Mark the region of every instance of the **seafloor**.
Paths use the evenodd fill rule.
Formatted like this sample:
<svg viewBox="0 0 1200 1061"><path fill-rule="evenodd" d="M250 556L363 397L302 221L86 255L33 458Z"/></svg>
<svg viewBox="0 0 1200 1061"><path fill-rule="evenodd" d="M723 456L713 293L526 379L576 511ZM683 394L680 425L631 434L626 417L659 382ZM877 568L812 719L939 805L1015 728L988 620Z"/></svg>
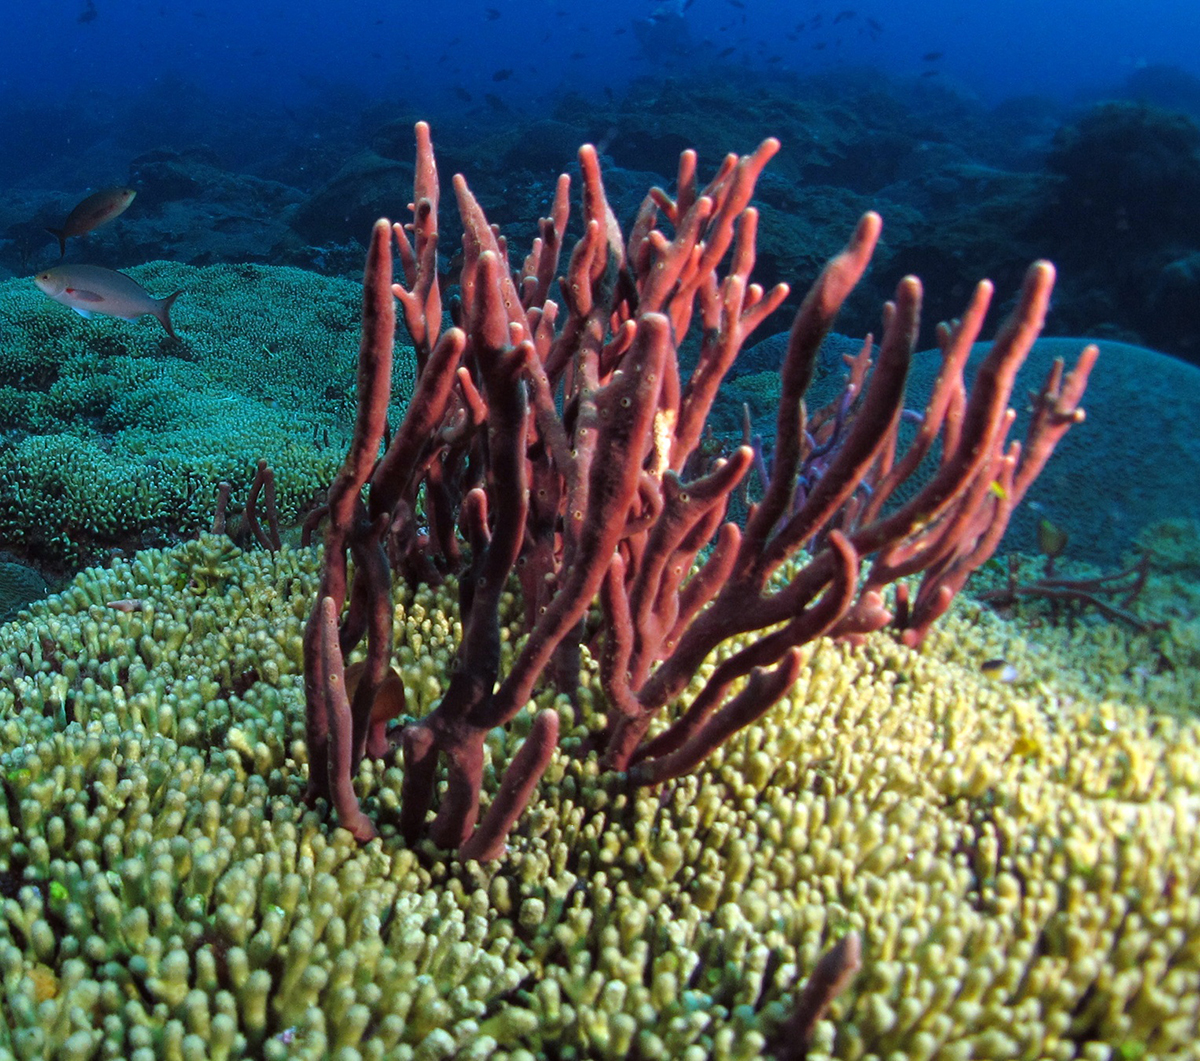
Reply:
<svg viewBox="0 0 1200 1061"><path fill-rule="evenodd" d="M463 864L426 845L410 850L397 836L400 760L365 762L355 786L382 836L363 847L301 799L306 777L300 633L316 589L317 549L243 552L217 536L81 573L66 590L0 630L0 845L1 1052L20 1058L758 1058L817 958L851 928L862 935L863 968L816 1029L808 1058L1194 1058L1200 1009L1200 744L1195 527L1164 527L1157 564L1138 611L1162 627L1142 632L1089 615L1027 603L1008 619L964 596L918 652L881 633L857 650L824 640L807 647L801 679L789 697L683 781L632 793L579 748L602 714L593 666L581 721L560 701L565 740L500 862ZM399 600L394 621L411 714L422 714L442 692L458 632L451 585ZM491 737L487 792L524 734L522 720Z"/></svg>
<svg viewBox="0 0 1200 1061"><path fill-rule="evenodd" d="M1000 555L1020 553L1020 581L1037 579L1040 519L1068 535L1060 574L1091 579L1148 553L1148 583L1114 615L1033 595L999 611L978 596L1007 585L1004 559L989 565L917 652L882 632L857 649L823 640L808 646L794 692L684 781L633 792L582 749L604 713L591 661L580 716L558 702L565 738L502 861L480 865L398 839L399 758L365 762L355 785L382 837L359 848L322 807L307 808L300 629L314 602L319 552L292 544L272 554L208 533L219 481L232 482L235 514L260 456L272 461L286 524L311 512L345 452L353 415L361 242L380 213L400 217L411 195L412 118L403 109L320 96L271 127L162 86L114 130L77 109L57 116L78 150L69 160L51 149L37 106L3 119L26 138L26 171L0 161L0 344L0 653L0 1058L675 1059L762 1057L818 957L852 929L862 936L863 967L815 1029L809 1059L1200 1059L1200 722L1200 386L1195 309L1200 293L1200 129L1160 78L1069 108L1026 99L990 109L939 85L898 85L841 75L836 83L703 85L645 80L620 99L561 99L549 117L496 108L445 115L433 128L444 176L463 169L490 215L523 248L580 140L601 144L607 191L625 222L649 183L669 184L680 148L699 147L703 176L724 153L779 134L785 147L760 184L759 279L805 286L866 207L884 212L885 245L838 327L861 337L901 274L918 271L928 283L927 324L960 311L971 282L988 273L1007 294L1030 258L1055 257L1062 277L1048 332L1103 340L1082 423L1065 440ZM182 286L173 341L153 322L81 321L24 279L58 254L45 232L89 186L122 180L140 189L129 212L68 250L68 259L127 269L157 295ZM425 713L442 692L459 632L451 583L437 591L397 592L396 641L411 716ZM733 437L743 401L764 419L777 397L778 366L766 343L726 385L725 431ZM490 739L486 798L529 725L525 714ZM412 364L399 355L395 414L411 390ZM1034 360L1076 351L1083 340L1053 340ZM917 358L913 388L928 385L930 361Z"/></svg>

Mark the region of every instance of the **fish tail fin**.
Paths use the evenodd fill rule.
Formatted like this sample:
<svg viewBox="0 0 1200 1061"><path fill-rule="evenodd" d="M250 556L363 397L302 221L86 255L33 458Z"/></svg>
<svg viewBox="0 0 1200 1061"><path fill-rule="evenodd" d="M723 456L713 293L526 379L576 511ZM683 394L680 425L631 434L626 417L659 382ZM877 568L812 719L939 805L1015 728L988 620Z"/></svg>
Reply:
<svg viewBox="0 0 1200 1061"><path fill-rule="evenodd" d="M65 256L65 237L63 230L47 227L46 231L50 233L58 241L60 248L60 258Z"/></svg>
<svg viewBox="0 0 1200 1061"><path fill-rule="evenodd" d="M158 299L154 314L161 323L170 337L174 339L178 338L170 319L170 310L176 299L184 293L184 289L179 289L162 299Z"/></svg>

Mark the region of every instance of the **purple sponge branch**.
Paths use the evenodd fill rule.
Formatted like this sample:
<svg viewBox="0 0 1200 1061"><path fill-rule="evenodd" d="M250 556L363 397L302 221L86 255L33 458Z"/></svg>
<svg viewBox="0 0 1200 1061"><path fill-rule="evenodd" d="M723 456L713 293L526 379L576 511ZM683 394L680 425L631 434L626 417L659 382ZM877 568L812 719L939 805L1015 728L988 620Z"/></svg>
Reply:
<svg viewBox="0 0 1200 1061"><path fill-rule="evenodd" d="M777 1061L805 1061L817 1024L823 1019L834 1001L850 984L862 966L862 946L860 934L852 930L845 935L818 960L800 992L790 1016L776 1032L770 1047L771 1056Z"/></svg>
<svg viewBox="0 0 1200 1061"><path fill-rule="evenodd" d="M921 284L906 276L885 308L879 353L866 341L839 402L806 418L803 402L820 347L841 306L868 266L883 223L868 212L804 299L788 336L772 466L743 526L728 518L729 501L757 459L750 445L712 462L704 427L722 381L746 340L787 297L785 284L766 291L752 280L759 213L750 204L756 179L780 145L769 139L747 156L730 155L701 190L694 152L681 155L676 196L652 188L625 241L606 198L596 150L581 147L583 232L555 286L568 219L569 179L559 178L551 208L517 272L462 175L452 181L463 224L462 327L441 332L436 263L438 187L428 126L419 124L411 224L394 228L404 278L394 289L418 354L418 383L391 444L377 463L390 378L392 293L386 221L376 225L366 273L359 415L349 458L330 491L325 571L306 637L310 795L334 798L340 821L363 833L350 782L367 737L378 750L382 713L372 708L389 679L391 567L410 580L458 575L463 635L447 693L427 716L404 728L400 830L410 843L425 835L468 858L497 858L556 748L558 715L542 710L479 822L487 733L512 721L547 681L574 696L585 642L597 653L608 723L594 744L630 785L659 783L689 770L787 693L801 665L799 647L826 633L856 640L895 621L904 640L916 645L971 573L995 548L1012 511L1064 432L1083 417L1078 407L1094 350L1068 376L1054 372L1038 398L1025 448L1007 442L1013 380L1042 324L1054 272L1043 262L1030 268L1019 302L985 357L968 395L962 371L991 299L991 285L981 283L959 323L939 330L942 368L914 436L899 453L906 383L920 316ZM499 603L514 575L522 590L526 634L506 671L501 668ZM344 709L339 663L365 633L368 653L348 711ZM702 333L694 370L683 379L678 347L696 318ZM940 444L940 465L902 504L896 494ZM346 553L355 557L355 581L336 645L331 632L346 596ZM894 618L885 605L885 589L905 575L923 578L915 595L898 585ZM675 720L652 740L645 739L658 713L675 705ZM710 659L708 679L688 705L677 701ZM435 818L428 821L441 766L448 783Z"/></svg>
<svg viewBox="0 0 1200 1061"><path fill-rule="evenodd" d="M331 681L336 686L343 680L329 671L331 655L327 643L330 610L335 621L347 597L347 553L353 539L361 534L364 513L361 492L375 463L383 435L389 399L395 315L391 284L391 226L380 220L373 229L364 278L363 323L357 378L359 401L350 450L327 495L328 520L323 567L318 592L318 605L308 619L304 635L306 714L306 742L310 764L306 799L330 798L335 790L346 793L355 766L353 756L334 758L329 747L333 739L353 748L351 733L330 734L333 727L348 722L331 702ZM362 582L366 597L390 600L390 576L384 584ZM340 646L345 653L358 637L349 643ZM368 714L370 704L364 692ZM360 726L366 729L365 715Z"/></svg>

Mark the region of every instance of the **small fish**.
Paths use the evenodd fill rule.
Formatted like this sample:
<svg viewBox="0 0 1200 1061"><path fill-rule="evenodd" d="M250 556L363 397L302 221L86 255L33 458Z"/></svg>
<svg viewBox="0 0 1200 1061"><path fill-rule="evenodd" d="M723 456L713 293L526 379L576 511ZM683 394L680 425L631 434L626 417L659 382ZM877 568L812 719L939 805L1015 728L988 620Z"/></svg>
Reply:
<svg viewBox="0 0 1200 1061"><path fill-rule="evenodd" d="M922 57L922 61L927 62L934 62L941 58L945 54L941 51L932 51L925 53Z"/></svg>
<svg viewBox="0 0 1200 1061"><path fill-rule="evenodd" d="M1016 667L1003 658L997 658L986 661L980 665L980 670L984 675L997 681L1010 684L1016 680L1019 675Z"/></svg>
<svg viewBox="0 0 1200 1061"><path fill-rule="evenodd" d="M108 607L117 611L125 613L129 613L142 610L145 606L141 599L126 598L107 602Z"/></svg>
<svg viewBox="0 0 1200 1061"><path fill-rule="evenodd" d="M60 229L50 228L46 229L58 240L60 247L60 256L65 254L65 243L67 239L88 233L114 219L126 210L137 194L134 189L126 187L110 187L98 191L84 199L71 210Z"/></svg>
<svg viewBox="0 0 1200 1061"><path fill-rule="evenodd" d="M514 71L510 68L504 68L495 71L492 76L492 80L495 82L501 82L510 79L513 75Z"/></svg>
<svg viewBox="0 0 1200 1061"><path fill-rule="evenodd" d="M1039 520L1037 527L1037 537L1038 547L1041 553L1049 558L1054 559L1061 555L1065 549L1069 539L1068 533L1043 516Z"/></svg>
<svg viewBox="0 0 1200 1061"><path fill-rule="evenodd" d="M51 299L69 307L86 319L96 312L133 322L148 314L158 319L170 337L177 338L169 317L170 308L183 290L178 290L163 298L155 298L133 279L121 273L97 266L77 265L52 268L39 273L34 279L36 286Z"/></svg>

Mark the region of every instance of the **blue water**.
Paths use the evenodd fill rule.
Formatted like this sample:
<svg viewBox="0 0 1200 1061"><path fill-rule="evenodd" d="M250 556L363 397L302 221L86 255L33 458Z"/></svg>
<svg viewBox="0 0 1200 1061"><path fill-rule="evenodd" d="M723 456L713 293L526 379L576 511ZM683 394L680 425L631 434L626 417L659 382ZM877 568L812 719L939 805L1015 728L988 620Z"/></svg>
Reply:
<svg viewBox="0 0 1200 1061"><path fill-rule="evenodd" d="M838 4L773 0L693 0L682 18L688 36L646 44L633 25L666 5L630 0L599 4L546 0L450 0L437 4L191 0L67 0L8 5L0 46L0 87L5 105L22 100L53 102L89 92L142 92L163 78L179 78L210 94L247 102L287 103L325 79L372 94L399 95L415 105L438 110L458 93L488 93L525 105L570 90L619 89L638 74L685 64L690 70L733 48L713 77L727 76L728 66L807 73L863 63L894 76L933 72L988 100L1033 93L1065 98L1117 85L1130 71L1147 64L1169 64L1200 77L1200 6L1189 0L1019 0L982 4L935 0L898 5L877 0L842 0Z"/></svg>

